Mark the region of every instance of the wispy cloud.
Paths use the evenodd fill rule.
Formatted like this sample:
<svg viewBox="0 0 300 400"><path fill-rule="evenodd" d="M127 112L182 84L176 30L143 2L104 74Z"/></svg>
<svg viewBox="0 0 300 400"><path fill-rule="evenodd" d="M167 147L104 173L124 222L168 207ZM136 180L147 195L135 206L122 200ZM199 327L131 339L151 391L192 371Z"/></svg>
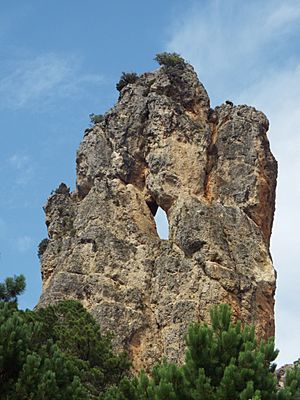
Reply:
<svg viewBox="0 0 300 400"><path fill-rule="evenodd" d="M192 8L187 10L173 26L170 32L170 39L166 46L169 50L179 52L196 67L201 79L206 85L212 96L214 102L224 101L224 96L230 96L234 99L237 94L251 83L281 66L286 60L288 50L295 51L295 45L299 44L300 22L300 2L295 0L274 0L243 2L239 0L212 0L194 4Z"/></svg>
<svg viewBox="0 0 300 400"><path fill-rule="evenodd" d="M293 1L287 1L279 3L277 8L270 13L266 22L266 26L271 32L278 31L282 34L282 30L285 32L292 31L295 29L294 24L299 22L300 16L300 11L299 2Z"/></svg>
<svg viewBox="0 0 300 400"><path fill-rule="evenodd" d="M24 186L28 184L34 177L34 164L29 156L24 154L14 153L8 160L8 162L10 166L14 171L15 175L15 184L22 186Z"/></svg>
<svg viewBox="0 0 300 400"><path fill-rule="evenodd" d="M272 148L279 162L279 173L275 220L272 238L272 251L275 265L278 271L277 307L277 342L282 354L282 360L290 362L299 357L294 350L299 347L299 337L297 327L300 323L298 290L300 279L299 259L298 250L300 246L300 237L298 233L300 222L299 208L300 200L300 187L299 183L300 163L299 153L300 145L300 95L299 91L300 79L300 63L296 66L275 72L251 87L240 96L241 101L253 104L259 108L264 110L271 120L270 137ZM291 327L287 333L287 326ZM298 347L294 346L298 341Z"/></svg>
<svg viewBox="0 0 300 400"><path fill-rule="evenodd" d="M22 253L27 251L31 249L33 245L34 242L33 239L29 236L26 235L18 238L17 237L16 243L16 247L18 251Z"/></svg>
<svg viewBox="0 0 300 400"><path fill-rule="evenodd" d="M300 301L298 296L300 275L298 250L300 246L299 228L300 222L299 206L300 200L300 187L299 183L300 163L299 153L300 145L300 47L300 2L295 0L274 0L243 2L236 0L213 0L205 2L206 6L196 4L172 27L170 40L167 46L168 50L179 52L195 66L200 78L213 96L213 103L220 102L230 97L235 103L250 104L264 111L270 120L270 138L272 150L279 162L279 173L276 210L272 239L272 251L275 265L278 272L278 286L276 298L276 311L277 317L276 333L277 345L281 351L278 361L279 365L299 358L299 341L298 328L300 323L299 314Z"/></svg>
<svg viewBox="0 0 300 400"><path fill-rule="evenodd" d="M23 186L27 184L33 179L34 175L34 171L33 164L29 156L28 155L20 154L13 154L8 160L9 164L13 169L15 172L15 184Z"/></svg>
<svg viewBox="0 0 300 400"><path fill-rule="evenodd" d="M82 90L84 86L91 84L101 84L103 81L103 76L94 74L87 74L82 71L80 63L75 57L62 57L55 54L44 54L31 59L25 59L14 62L9 71L0 77L0 108L20 109L28 106L37 105L41 102L48 102L57 98L66 97L77 94Z"/></svg>

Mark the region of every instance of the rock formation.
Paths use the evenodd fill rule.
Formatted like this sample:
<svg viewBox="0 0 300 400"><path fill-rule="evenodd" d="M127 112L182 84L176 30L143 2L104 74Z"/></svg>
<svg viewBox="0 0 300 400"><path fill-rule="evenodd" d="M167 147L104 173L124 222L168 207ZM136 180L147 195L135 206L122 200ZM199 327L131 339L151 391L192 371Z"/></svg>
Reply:
<svg viewBox="0 0 300 400"><path fill-rule="evenodd" d="M102 329L114 332L116 348L127 348L132 358L134 368L148 367L164 355L171 361L180 361L184 352L183 336L190 321L209 321L209 309L213 304L226 302L232 306L234 316L248 323L254 323L259 337L274 335L274 307L275 274L269 251L269 243L274 211L277 164L270 150L266 134L269 124L263 113L245 105L235 106L228 102L211 110L208 94L189 64L180 63L172 66L164 66L153 72L141 75L135 82L125 85L120 91L119 102L92 127L86 130L77 155L77 186L73 193L63 184L51 195L45 207L49 239L41 254L43 290L39 305L44 305L65 298L79 299L101 324ZM166 212L169 224L169 240L161 240L157 233L154 216L159 206Z"/></svg>

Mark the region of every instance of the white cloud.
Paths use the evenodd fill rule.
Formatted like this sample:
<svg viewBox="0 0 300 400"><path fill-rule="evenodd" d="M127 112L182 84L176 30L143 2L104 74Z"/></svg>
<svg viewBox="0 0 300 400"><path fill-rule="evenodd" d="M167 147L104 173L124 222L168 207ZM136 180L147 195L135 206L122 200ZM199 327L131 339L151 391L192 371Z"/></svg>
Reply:
<svg viewBox="0 0 300 400"><path fill-rule="evenodd" d="M18 238L17 238L16 242L17 250L22 253L27 251L31 249L33 245L33 239L29 236L26 235Z"/></svg>
<svg viewBox="0 0 300 400"><path fill-rule="evenodd" d="M29 161L29 157L25 155L20 155L14 154L9 158L9 162L12 166L18 170L19 170L23 168L27 165Z"/></svg>
<svg viewBox="0 0 300 400"><path fill-rule="evenodd" d="M294 29L293 23L297 23L300 18L300 11L299 2L291 1L287 1L279 5L279 7L274 10L269 16L266 22L266 25L271 31L280 30L282 33L282 29L286 32Z"/></svg>
<svg viewBox="0 0 300 400"><path fill-rule="evenodd" d="M9 164L13 169L15 172L15 182L17 185L24 186L28 184L34 177L34 170L33 163L30 157L27 155L15 153L8 160Z"/></svg>
<svg viewBox="0 0 300 400"><path fill-rule="evenodd" d="M269 137L273 151L279 163L279 174L275 218L272 239L272 252L275 266L278 271L278 284L276 300L277 322L277 346L281 350L279 358L280 363L293 361L300 356L300 345L297 327L300 325L299 312L300 303L298 293L300 282L300 274L298 250L300 246L300 237L298 233L300 224L299 206L300 202L300 186L299 182L300 166L299 150L300 146L300 63L295 67L287 68L272 74L251 87L240 96L241 102L252 104L261 109L267 114L271 122Z"/></svg>
<svg viewBox="0 0 300 400"><path fill-rule="evenodd" d="M204 83L211 94L213 101L224 101L224 95L234 100L236 95L249 84L277 68L277 63L282 61L280 56L287 57L282 51L282 46L290 46L289 35L300 31L300 5L299 1L279 0L274 0L243 2L239 0L214 0L205 2L197 3L181 17L173 27L170 33L170 39L167 45L168 50L178 52L194 65L199 74L200 78Z"/></svg>
<svg viewBox="0 0 300 400"><path fill-rule="evenodd" d="M299 259L300 238L299 234L300 218L299 208L300 200L300 186L299 182L300 166L300 52L294 46L300 41L300 2L295 0L273 0L246 2L236 0L220 1L206 2L206 7L197 3L192 10L188 10L178 25L173 26L174 30L167 47L170 51L179 52L195 66L200 78L206 86L209 92L214 94L213 101L223 101L228 97L236 103L251 104L264 111L270 120L270 136L271 147L279 163L279 173L275 219L272 238L272 252L275 266L278 272L276 303L276 343L281 352L277 361L279 365L296 360L300 355L299 328L300 324L299 311L300 304L299 295L300 276Z"/></svg>
<svg viewBox="0 0 300 400"><path fill-rule="evenodd" d="M40 106L40 102L47 102L60 97L67 97L79 93L82 88L88 84L98 84L103 82L103 77L95 74L86 74L80 70L80 63L74 58L63 58L54 54L46 54L30 59L22 60L15 62L8 72L0 78L0 107L5 108L18 109L29 106L36 105Z"/></svg>

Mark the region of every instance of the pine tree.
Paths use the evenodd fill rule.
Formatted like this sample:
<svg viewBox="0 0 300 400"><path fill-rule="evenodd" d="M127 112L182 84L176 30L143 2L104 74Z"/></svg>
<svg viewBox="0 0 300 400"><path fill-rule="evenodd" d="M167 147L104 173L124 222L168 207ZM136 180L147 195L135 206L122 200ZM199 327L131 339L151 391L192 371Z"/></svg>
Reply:
<svg viewBox="0 0 300 400"><path fill-rule="evenodd" d="M44 344L39 343L41 324L35 321L29 322L24 317L25 312L21 312L3 301L0 305L0 384L1 390L0 399L11 400L21 400L29 399L36 400L41 399L48 400L60 400L68 398L75 400L88 399L87 392L79 379L80 371L68 362L67 358L51 340L47 340ZM68 397L72 391L79 394L77 397Z"/></svg>
<svg viewBox="0 0 300 400"><path fill-rule="evenodd" d="M107 387L117 383L127 374L130 364L127 354L114 352L112 346L111 335L103 335L100 330L99 326L93 318L78 301L68 300L38 310L32 313L33 319L40 322L42 326L41 335L43 341L50 339L54 341L62 352L66 354L71 362L81 371L81 380L86 386L92 394L96 396L105 391Z"/></svg>
<svg viewBox="0 0 300 400"><path fill-rule="evenodd" d="M113 350L110 336L101 334L99 326L94 319L83 307L78 301L65 301L36 311L24 310L18 310L16 302L18 296L24 289L26 280L17 278L7 279L1 287L3 296L0 305L0 400L66 400L76 400L99 399L109 386L116 384L127 374L129 366L128 358L124 353L116 354Z"/></svg>
<svg viewBox="0 0 300 400"><path fill-rule="evenodd" d="M91 315L77 301L66 301L35 311L19 311L17 307L17 296L22 293L25 287L25 277L6 278L6 282L0 285L0 384L0 400L62 400L66 399L77 400L215 400L300 400L300 369L297 365L287 373L285 388L278 390L274 373L275 366L273 362L277 355L273 340L257 342L253 326L242 326L241 322L232 323L230 308L226 305L215 306L211 311L211 325L195 323L191 324L186 335L187 352L184 365L179 366L165 361L155 366L150 377L142 370L139 376L129 379L128 374L129 363L126 354L117 354L113 351L110 336L101 334L99 327Z"/></svg>
<svg viewBox="0 0 300 400"><path fill-rule="evenodd" d="M132 380L127 379L122 381L119 386L109 390L104 397L105 400L239 400L295 400L300 387L300 372L290 373L286 388L278 391L276 379L274 374L275 366L274 361L278 353L274 348L274 339L258 342L255 336L254 326L247 326L243 327L240 321L234 324L231 320L231 311L229 305L220 305L211 309L211 325L195 323L190 325L186 337L187 349L185 362L181 367L165 362L156 366L153 370L150 378L142 372L139 377Z"/></svg>
<svg viewBox="0 0 300 400"><path fill-rule="evenodd" d="M257 343L255 336L254 327L245 326L242 330L241 322L231 323L231 312L229 307L223 304L211 310L211 328L204 324L192 324L189 328L186 341L188 348L186 356L186 362L183 368L188 384L192 387L197 378L200 369L203 369L201 379L203 385L210 386L214 399L247 399L260 395L263 399L267 400L276 398L276 381L273 373L275 369L274 361L278 353L274 348L274 343L272 339L267 342Z"/></svg>
<svg viewBox="0 0 300 400"><path fill-rule="evenodd" d="M38 354L34 352L28 355L16 382L15 386L14 395L10 398L13 400L27 400L29 396L31 400L50 399L61 400L65 399L76 400L86 400L90 399L89 393L82 384L79 378L80 374L80 370L76 369L68 360L66 356L60 351L58 347L49 340L46 345L42 346Z"/></svg>
<svg viewBox="0 0 300 400"><path fill-rule="evenodd" d="M11 277L9 277L5 279L4 283L0 283L0 301L17 303L17 296L21 295L24 292L26 284L24 275L20 274L22 275Z"/></svg>
<svg viewBox="0 0 300 400"><path fill-rule="evenodd" d="M286 399L300 400L300 369L299 365L295 365L294 363L294 367L288 370L287 373L286 378L285 387L281 392L281 396L283 397L278 397L279 400Z"/></svg>

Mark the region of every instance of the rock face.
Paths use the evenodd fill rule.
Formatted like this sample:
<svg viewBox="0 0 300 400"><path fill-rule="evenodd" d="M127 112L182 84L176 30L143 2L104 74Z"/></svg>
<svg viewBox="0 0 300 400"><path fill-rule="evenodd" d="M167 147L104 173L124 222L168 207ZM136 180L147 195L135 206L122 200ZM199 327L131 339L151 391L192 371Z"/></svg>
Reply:
<svg viewBox="0 0 300 400"><path fill-rule="evenodd" d="M118 103L104 115L103 121L86 130L77 155L77 187L72 194L63 183L48 199L45 209L49 240L42 256L43 293L40 300L40 306L66 298L79 299L100 323L103 329L114 331L116 348L126 348L132 357L134 368L148 368L158 359L164 356L173 361L181 360L184 353L183 336L190 321L209 321L209 310L213 304L226 302L231 305L235 317L249 323L254 323L259 337L274 335L274 307L275 274L269 251L269 243L274 211L277 164L270 151L267 137L268 121L264 114L251 107L223 104L212 111L207 93L189 64L180 64L141 75L136 82L125 86L121 91ZM154 216L159 206L166 212L169 224L169 240L161 240L157 233Z"/></svg>

